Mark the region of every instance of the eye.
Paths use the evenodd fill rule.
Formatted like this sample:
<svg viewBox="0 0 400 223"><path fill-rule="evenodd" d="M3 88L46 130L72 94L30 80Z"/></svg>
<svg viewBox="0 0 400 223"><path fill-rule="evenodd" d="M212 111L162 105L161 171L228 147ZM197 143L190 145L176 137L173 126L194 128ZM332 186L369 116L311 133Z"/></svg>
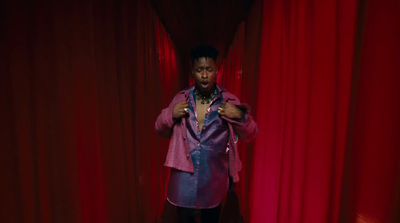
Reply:
<svg viewBox="0 0 400 223"><path fill-rule="evenodd" d="M214 70L211 68L207 68L208 73L209 72L212 72Z"/></svg>

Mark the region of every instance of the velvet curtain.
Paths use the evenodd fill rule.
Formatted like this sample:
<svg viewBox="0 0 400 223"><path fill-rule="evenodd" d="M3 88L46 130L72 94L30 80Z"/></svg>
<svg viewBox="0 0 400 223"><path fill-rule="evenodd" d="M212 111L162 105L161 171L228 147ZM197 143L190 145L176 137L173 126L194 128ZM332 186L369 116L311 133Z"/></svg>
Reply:
<svg viewBox="0 0 400 223"><path fill-rule="evenodd" d="M388 0L384 1L370 1L359 1L359 13L358 17L354 67L351 100L349 127L346 150L346 157L340 219L343 222L400 222L400 104L400 66L400 2Z"/></svg>
<svg viewBox="0 0 400 223"><path fill-rule="evenodd" d="M356 1L325 1L301 0L299 1L264 1L263 36L261 47L261 52L257 109L257 120L260 126L260 134L257 139L254 151L254 164L251 192L250 222L285 222L337 222L338 218L346 142L352 73L355 29L357 6ZM259 208L266 211L255 211Z"/></svg>
<svg viewBox="0 0 400 223"><path fill-rule="evenodd" d="M163 165L168 141L158 138L153 129L155 119L161 109L167 106L174 93L178 92L179 84L175 50L169 37L148 1L32 1L2 1L1 6L1 129L1 176L0 222L155 222L161 212L165 198L164 186L168 173Z"/></svg>
<svg viewBox="0 0 400 223"><path fill-rule="evenodd" d="M400 82L399 62L400 16L400 5L398 1L332 1L303 0L271 1L266 0L264 4L260 65L256 111L256 117L260 130L254 146L250 182L249 222L399 222L400 141L399 136L400 92L398 86Z"/></svg>

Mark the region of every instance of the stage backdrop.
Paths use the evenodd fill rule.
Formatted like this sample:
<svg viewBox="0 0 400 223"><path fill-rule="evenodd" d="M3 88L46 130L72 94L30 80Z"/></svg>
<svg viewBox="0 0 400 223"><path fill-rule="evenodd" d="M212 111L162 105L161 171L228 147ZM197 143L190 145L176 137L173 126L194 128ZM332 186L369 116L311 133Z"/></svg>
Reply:
<svg viewBox="0 0 400 223"><path fill-rule="evenodd" d="M165 198L164 188L167 172L163 165L168 141L158 137L154 131L154 122L158 114L180 88L174 46L148 1L27 1L2 1L1 12L1 145L1 209L1 222L154 222L161 212Z"/></svg>
<svg viewBox="0 0 400 223"><path fill-rule="evenodd" d="M240 176L242 181L236 189L240 201L242 214L250 222L399 222L400 182L400 92L397 86L400 82L400 70L397 65L400 61L400 4L395 1L263 1L262 26L253 19L259 16L259 1L255 2L249 17L238 27L237 32L223 63L218 81L255 108L254 113L261 131L254 144L240 144L240 155L245 164Z"/></svg>
<svg viewBox="0 0 400 223"><path fill-rule="evenodd" d="M12 0L0 2L0 166L0 221L29 223L70 222L159 222L165 200L165 186L169 171L163 167L168 141L156 135L153 128L157 115L170 101L175 93L190 83L188 49L201 42L217 45L221 52L219 82L251 106L260 131L256 141L250 144L240 143L240 153L243 164L240 183L236 187L241 212L248 223L275 222L279 223L362 222L400 222L400 66L400 3L396 0L315 0L195 1L178 1L116 0L86 1Z"/></svg>
<svg viewBox="0 0 400 223"><path fill-rule="evenodd" d="M260 133L256 140L253 155L250 182L249 222L380 222L399 222L400 179L400 69L398 65L400 61L400 1L310 0L294 0L292 1L264 1L260 65L256 111L256 118L260 128Z"/></svg>

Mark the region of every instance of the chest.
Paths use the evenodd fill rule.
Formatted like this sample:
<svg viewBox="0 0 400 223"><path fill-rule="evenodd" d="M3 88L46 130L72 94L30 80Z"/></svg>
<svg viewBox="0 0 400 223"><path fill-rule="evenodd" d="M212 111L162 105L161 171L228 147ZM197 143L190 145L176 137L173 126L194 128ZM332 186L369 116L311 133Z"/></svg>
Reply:
<svg viewBox="0 0 400 223"><path fill-rule="evenodd" d="M204 124L204 119L207 112L208 107L209 109L209 104L202 104L201 101L197 100L196 101L196 106L197 120L199 124L199 127L200 131L201 131Z"/></svg>

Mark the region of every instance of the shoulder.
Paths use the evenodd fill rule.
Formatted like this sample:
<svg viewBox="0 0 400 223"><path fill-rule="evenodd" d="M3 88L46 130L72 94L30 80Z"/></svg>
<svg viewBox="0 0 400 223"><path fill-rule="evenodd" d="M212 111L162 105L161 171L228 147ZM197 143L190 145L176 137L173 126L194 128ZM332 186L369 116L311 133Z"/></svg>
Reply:
<svg viewBox="0 0 400 223"><path fill-rule="evenodd" d="M225 88L219 85L217 85L217 87L224 101L234 104L240 104L240 101L237 96L230 92Z"/></svg>
<svg viewBox="0 0 400 223"><path fill-rule="evenodd" d="M188 87L178 92L174 97L173 101L180 101L187 100L189 93L194 87L195 86L192 86Z"/></svg>

